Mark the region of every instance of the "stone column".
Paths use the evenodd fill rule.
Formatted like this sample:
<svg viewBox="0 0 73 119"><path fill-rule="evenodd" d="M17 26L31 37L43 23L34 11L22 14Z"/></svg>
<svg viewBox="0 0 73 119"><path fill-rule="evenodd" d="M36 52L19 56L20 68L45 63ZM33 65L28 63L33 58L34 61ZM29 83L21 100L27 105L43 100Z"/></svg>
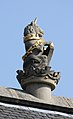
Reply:
<svg viewBox="0 0 73 119"><path fill-rule="evenodd" d="M56 85L56 84L55 80L53 80L47 76L48 77L35 77L33 76L24 80L22 78L22 88L28 92L26 93L29 93L36 97L45 101L45 102L49 102L50 99L51 101L51 91L55 89Z"/></svg>
<svg viewBox="0 0 73 119"><path fill-rule="evenodd" d="M45 84L41 83L43 84L39 83L35 83L33 84L34 83L30 84L26 87L26 91L36 97L40 99L44 99L42 100L47 101L50 99L51 99L51 87L49 85Z"/></svg>

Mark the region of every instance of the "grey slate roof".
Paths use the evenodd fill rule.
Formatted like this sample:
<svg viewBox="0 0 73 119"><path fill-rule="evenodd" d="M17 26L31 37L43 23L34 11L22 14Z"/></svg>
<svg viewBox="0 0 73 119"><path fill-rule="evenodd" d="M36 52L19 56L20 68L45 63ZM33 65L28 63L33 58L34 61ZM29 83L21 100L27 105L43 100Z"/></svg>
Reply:
<svg viewBox="0 0 73 119"><path fill-rule="evenodd" d="M42 100L38 99L35 97L25 92L24 92L21 90L8 88L0 87L0 119L73 119L73 99L63 97L59 97L53 96L52 97L51 101L48 103L47 103Z"/></svg>
<svg viewBox="0 0 73 119"><path fill-rule="evenodd" d="M56 114L55 112L45 111L40 110L40 108L37 112L35 109L28 108L14 107L16 106L12 107L10 105L10 108L8 104L8 106L0 105L0 119L66 119L64 118L69 119L73 119L73 116L69 114L65 114L59 113Z"/></svg>

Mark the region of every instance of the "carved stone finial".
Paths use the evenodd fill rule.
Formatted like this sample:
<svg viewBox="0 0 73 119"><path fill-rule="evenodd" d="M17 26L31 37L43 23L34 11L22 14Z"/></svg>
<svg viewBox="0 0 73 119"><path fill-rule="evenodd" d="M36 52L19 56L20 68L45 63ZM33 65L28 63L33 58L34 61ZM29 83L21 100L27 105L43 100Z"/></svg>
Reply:
<svg viewBox="0 0 73 119"><path fill-rule="evenodd" d="M49 90L47 91L51 90L50 91L55 89L56 85L57 84L58 84L60 77L60 72L56 72L52 70L51 71L51 67L49 65L51 58L53 54L54 49L54 45L53 42L45 42L43 38L42 37L42 36L44 33L42 29L36 24L37 20L37 18L29 24L24 28L24 40L26 52L24 56L22 57L23 61L23 72L22 70L18 70L17 73L18 73L17 78L22 88L32 94L39 98L41 98L45 100L46 100L44 95L47 95L43 93L46 92L47 88ZM42 95L41 93L41 89L40 89L42 86L42 90L45 85L45 91L43 89ZM49 92L48 93L48 99L49 97ZM39 91L39 92L37 91L38 89ZM39 96L40 94L41 96L41 97ZM46 50L45 48L46 45Z"/></svg>
<svg viewBox="0 0 73 119"><path fill-rule="evenodd" d="M34 20L24 28L24 42L26 42L32 39L35 39L36 40L40 38L40 36L41 38L44 33L42 29L36 24L37 20L37 18L34 19L36 20Z"/></svg>

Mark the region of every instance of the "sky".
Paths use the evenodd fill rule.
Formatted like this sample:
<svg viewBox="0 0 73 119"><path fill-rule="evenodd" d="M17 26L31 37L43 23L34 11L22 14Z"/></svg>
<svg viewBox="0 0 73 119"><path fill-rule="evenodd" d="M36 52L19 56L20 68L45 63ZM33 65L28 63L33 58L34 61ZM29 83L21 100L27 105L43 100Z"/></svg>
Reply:
<svg viewBox="0 0 73 119"><path fill-rule="evenodd" d="M21 89L21 87L16 78L16 72L18 69L22 70L23 66L22 56L25 54L25 46L23 42L23 31L25 26L37 17L38 17L38 21L37 24L44 30L44 34L43 37L45 40L46 41L52 41L54 44L55 49L50 64L53 70L61 72L61 77L59 83L56 88L52 93L54 95L58 96L62 96L66 97L73 98L73 53L73 0L0 0L0 86L9 87L19 89Z"/></svg>

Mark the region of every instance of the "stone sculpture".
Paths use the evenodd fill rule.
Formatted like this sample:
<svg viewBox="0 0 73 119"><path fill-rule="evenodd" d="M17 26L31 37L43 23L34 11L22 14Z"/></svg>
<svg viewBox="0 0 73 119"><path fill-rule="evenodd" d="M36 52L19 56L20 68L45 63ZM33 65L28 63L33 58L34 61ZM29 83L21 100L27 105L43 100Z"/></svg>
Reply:
<svg viewBox="0 0 73 119"><path fill-rule="evenodd" d="M37 79L41 80L39 79L46 79L50 80L50 79L56 83L54 84L57 84L60 78L60 72L56 72L50 69L52 68L49 66L51 58L53 54L54 49L54 45L53 42L45 42L43 38L42 37L42 36L44 33L42 29L36 24L37 20L37 18L29 24L24 28L24 40L26 52L24 56L22 57L23 61L23 70L17 70L18 76L17 74L17 78L20 84L23 89L26 89L26 86L27 82L30 82L32 78L34 83L35 78L37 81ZM54 88L56 87L52 87L52 91Z"/></svg>

